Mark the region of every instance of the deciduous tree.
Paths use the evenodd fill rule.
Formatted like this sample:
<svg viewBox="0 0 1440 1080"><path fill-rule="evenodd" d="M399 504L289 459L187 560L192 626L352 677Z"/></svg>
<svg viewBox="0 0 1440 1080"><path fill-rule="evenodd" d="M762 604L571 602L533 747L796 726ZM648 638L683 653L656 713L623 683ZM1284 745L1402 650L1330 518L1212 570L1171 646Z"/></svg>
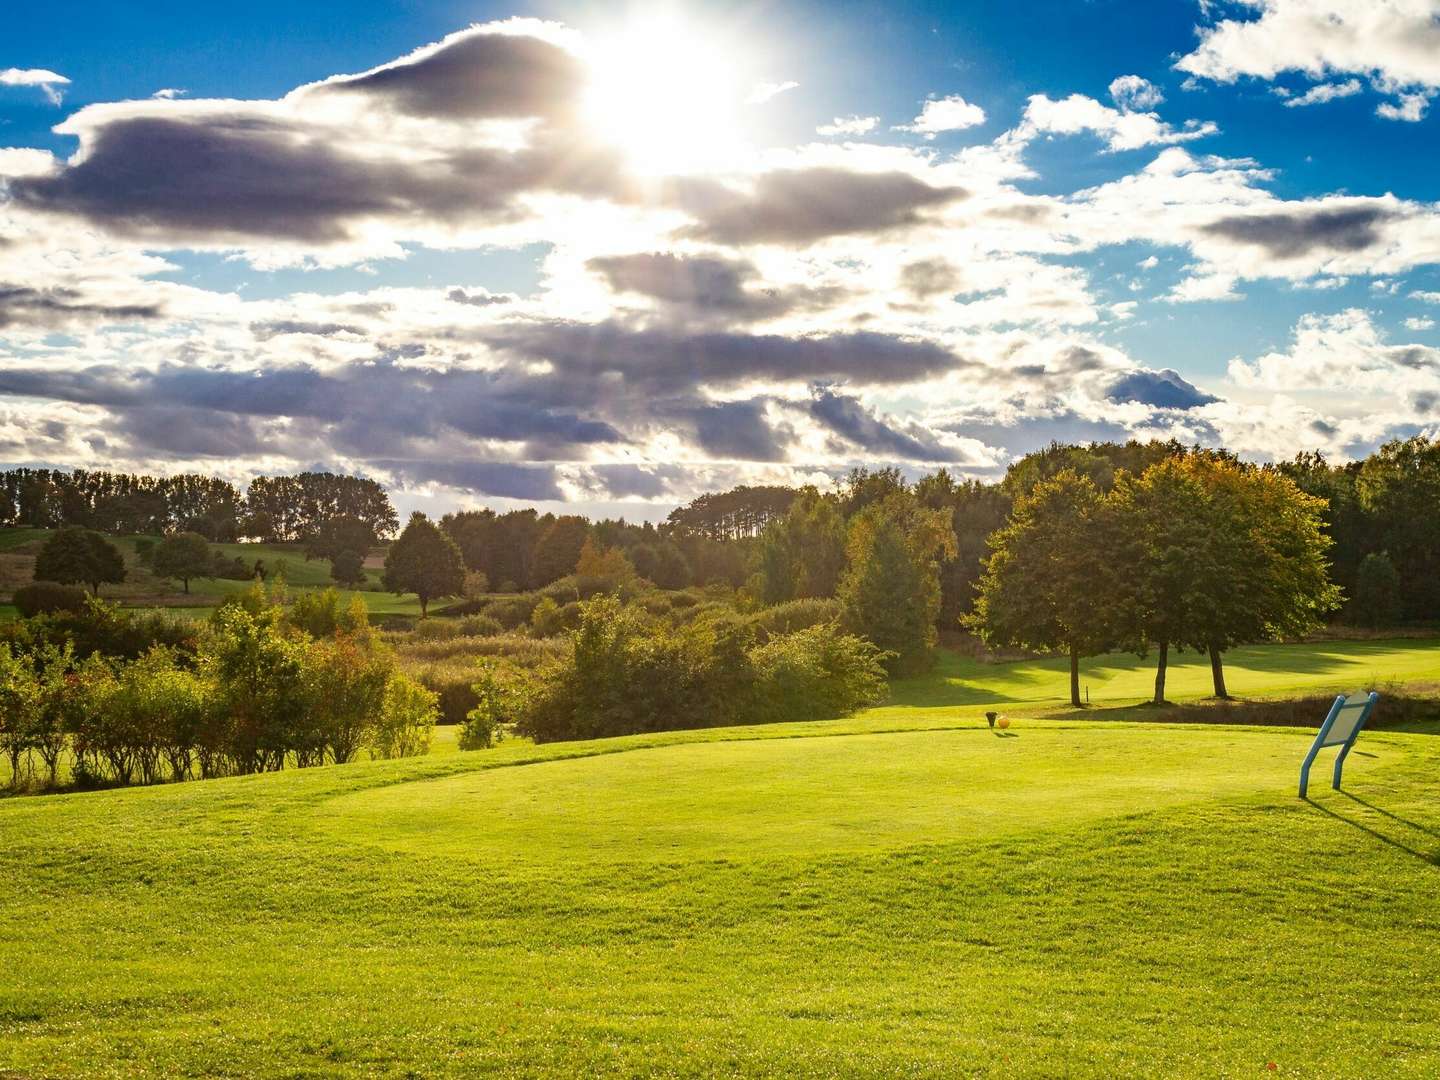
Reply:
<svg viewBox="0 0 1440 1080"><path fill-rule="evenodd" d="M1110 503L1091 479L1067 469L1035 484L1028 494L1018 497L1008 522L989 539L991 550L980 581L974 610L968 621L987 643L1042 651L1065 650L1070 658L1070 704L1081 708L1079 659L1131 643L1129 595L1121 583L1125 568L1114 563L1117 522Z"/></svg>
<svg viewBox="0 0 1440 1080"><path fill-rule="evenodd" d="M423 513L416 511L411 517L405 529L391 546L386 556L383 580L384 586L397 594L412 592L416 594L421 606L422 618L426 617L430 600L438 597L459 595L464 589L465 565L459 548L449 535L434 524Z"/></svg>
<svg viewBox="0 0 1440 1080"><path fill-rule="evenodd" d="M66 527L50 537L36 556L34 579L89 586L97 597L100 584L117 584L125 581L126 573L122 555L116 547L97 532L77 527Z"/></svg>

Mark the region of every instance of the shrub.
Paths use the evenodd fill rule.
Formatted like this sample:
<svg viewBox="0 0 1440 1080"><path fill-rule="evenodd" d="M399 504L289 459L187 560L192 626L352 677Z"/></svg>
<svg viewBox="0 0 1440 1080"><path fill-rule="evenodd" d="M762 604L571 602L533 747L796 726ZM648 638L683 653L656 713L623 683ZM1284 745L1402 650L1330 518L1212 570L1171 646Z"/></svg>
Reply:
<svg viewBox="0 0 1440 1080"><path fill-rule="evenodd" d="M561 608L550 596L543 596L532 611L530 621L531 631L534 636L542 638L553 637L562 631Z"/></svg>
<svg viewBox="0 0 1440 1080"><path fill-rule="evenodd" d="M34 670L25 657L16 655L7 644L0 647L0 750L9 762L11 785L18 788L23 782L22 766L30 750L38 712L40 691Z"/></svg>
<svg viewBox="0 0 1440 1080"><path fill-rule="evenodd" d="M490 636L502 633L504 628L499 621L489 615L474 615L463 618L459 625L461 635L472 637Z"/></svg>
<svg viewBox="0 0 1440 1080"><path fill-rule="evenodd" d="M484 613L499 622L505 630L513 630L529 623L534 608L540 599L537 594L522 594L517 596L493 600L486 606Z"/></svg>
<svg viewBox="0 0 1440 1080"><path fill-rule="evenodd" d="M756 676L754 719L766 723L834 719L883 700L887 685L884 666L885 654L863 638L840 632L835 623L823 623L773 638L750 653Z"/></svg>
<svg viewBox="0 0 1440 1080"><path fill-rule="evenodd" d="M62 611L77 614L84 610L87 599L86 591L78 586L45 581L36 581L16 589L12 597L12 602L18 609L22 617L28 618L40 614Z"/></svg>
<svg viewBox="0 0 1440 1080"><path fill-rule="evenodd" d="M460 635L461 627L453 621L425 620L417 624L412 632L415 640L424 642L449 640Z"/></svg>
<svg viewBox="0 0 1440 1080"><path fill-rule="evenodd" d="M492 659L481 663L478 676L472 687L475 703L464 719L458 741L461 750L488 749L501 739L506 726L515 722L523 708L524 696L524 683L512 669L505 668Z"/></svg>
<svg viewBox="0 0 1440 1080"><path fill-rule="evenodd" d="M365 639L342 635L312 643L304 659L306 700L302 719L296 719L289 742L300 766L323 764L327 753L337 765L351 760L380 720L393 663L387 652L375 648Z"/></svg>
<svg viewBox="0 0 1440 1080"><path fill-rule="evenodd" d="M352 634L365 632L369 628L368 610L362 598L353 595L347 599L331 586L323 590L316 590L297 593L287 613L289 623L318 639L334 637L338 633Z"/></svg>
<svg viewBox="0 0 1440 1080"><path fill-rule="evenodd" d="M810 598L789 601L766 608L751 616L750 620L762 641L812 627L838 621L841 611L839 602L832 599Z"/></svg>
<svg viewBox="0 0 1440 1080"><path fill-rule="evenodd" d="M438 707L437 695L400 673L394 673L385 686L382 708L370 735L369 746L373 757L390 758L423 755L429 751Z"/></svg>
<svg viewBox="0 0 1440 1080"><path fill-rule="evenodd" d="M625 607L614 597L599 597L582 606L580 626L573 636L573 653L534 675L530 691L514 708L518 730L540 742L743 723L834 718L881 699L885 689L884 653L862 638L842 632L830 621L755 644L755 629L749 620L720 605L678 628L645 622L639 609Z"/></svg>

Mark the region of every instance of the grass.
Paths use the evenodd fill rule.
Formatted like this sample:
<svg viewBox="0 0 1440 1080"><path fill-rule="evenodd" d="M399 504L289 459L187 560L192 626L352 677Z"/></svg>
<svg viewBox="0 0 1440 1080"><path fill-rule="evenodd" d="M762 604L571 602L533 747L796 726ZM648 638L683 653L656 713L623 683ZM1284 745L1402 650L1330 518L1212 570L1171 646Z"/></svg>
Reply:
<svg viewBox="0 0 1440 1080"><path fill-rule="evenodd" d="M989 732L969 701L974 671L956 659L931 681L902 685L897 704L839 722L703 731L460 754L448 737L432 756L163 787L0 801L0 1076L874 1075L949 1076L1270 1075L1430 1076L1440 1051L1440 741L1432 733L1368 732L1350 757L1344 794L1314 782L1311 803L1294 797L1296 771L1311 734L1297 729L1103 723L1031 718L1051 703L1046 666L1005 667L996 685L1039 705L1011 704L1009 733ZM1396 668L1404 650L1317 655L1343 685L1367 663ZM1244 690L1281 687L1292 677L1257 657Z"/></svg>
<svg viewBox="0 0 1440 1080"><path fill-rule="evenodd" d="M1391 639L1331 641L1242 647L1225 652L1226 679L1230 693L1246 697L1280 697L1440 680L1440 639L1395 638ZM895 683L892 695L894 709L930 708L945 705L1014 707L1031 712L1069 706L1068 657L1057 657L989 664L954 652L941 651L936 670L922 677ZM1084 659L1081 666L1082 697L1088 692L1093 705L1130 705L1153 697L1155 658L1119 653ZM1167 679L1167 699L1181 701L1211 696L1213 689L1208 657L1193 653L1171 654Z"/></svg>
<svg viewBox="0 0 1440 1080"><path fill-rule="evenodd" d="M137 536L111 536L126 560L127 582L102 587L101 597L118 601L129 607L186 611L213 607L226 597L251 588L252 581L204 578L191 580L188 594L177 583L157 578L141 564L136 553ZM270 573L282 568L291 591L306 591L333 586L328 559L305 560L302 546L249 543L214 543L210 549L223 553L228 560L239 556L248 566L261 559ZM32 579L34 555L53 530L26 528L0 528L0 593L7 594ZM382 569L367 567L365 587L358 592L372 615L420 615L419 601L413 594L397 595L381 590ZM13 605L0 605L0 619L16 615Z"/></svg>

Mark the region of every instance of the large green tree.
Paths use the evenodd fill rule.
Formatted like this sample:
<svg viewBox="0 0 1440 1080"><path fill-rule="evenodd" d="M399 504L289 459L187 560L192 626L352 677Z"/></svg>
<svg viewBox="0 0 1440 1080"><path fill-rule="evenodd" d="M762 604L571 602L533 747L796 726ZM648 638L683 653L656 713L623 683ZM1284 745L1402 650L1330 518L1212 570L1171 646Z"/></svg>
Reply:
<svg viewBox="0 0 1440 1080"><path fill-rule="evenodd" d="M1341 592L1330 580L1327 552L1332 542L1323 529L1323 500L1303 493L1292 479L1276 471L1262 470L1210 452L1195 452L1174 466L1194 475L1204 491L1206 557L1198 563L1200 600L1190 624L1193 634L1186 644L1209 654L1215 697L1228 698L1221 654L1233 645L1296 636L1312 631L1339 603Z"/></svg>
<svg viewBox="0 0 1440 1080"><path fill-rule="evenodd" d="M1080 658L1131 643L1130 595L1122 583L1123 568L1114 559L1117 523L1111 504L1090 478L1065 468L1051 479L1038 481L1028 493L1017 498L1009 521L990 538L991 553L980 581L974 610L968 621L987 643L1045 651L1065 650L1070 660L1070 697L1072 706L1081 707L1079 668Z"/></svg>
<svg viewBox="0 0 1440 1080"><path fill-rule="evenodd" d="M1213 524L1208 515L1206 491L1203 481L1178 458L1166 458L1138 476L1125 472L1118 474L1111 497L1117 514L1117 543L1110 557L1125 570L1124 594L1136 636L1157 646L1157 666L1153 701L1164 704L1170 649L1203 639L1208 622L1201 610L1213 601L1214 582L1223 577L1223 569L1204 564L1215 555L1209 536Z"/></svg>
<svg viewBox="0 0 1440 1080"><path fill-rule="evenodd" d="M90 586L96 597L101 584L117 584L125 581L126 573L123 558L118 548L96 532L78 527L68 527L58 531L47 540L36 557L33 577L37 580L53 581L65 584L84 584Z"/></svg>
<svg viewBox="0 0 1440 1080"><path fill-rule="evenodd" d="M590 534L590 524L584 517L565 515L553 519L543 530L536 540L531 565L531 585L540 588L574 572L582 550Z"/></svg>
<svg viewBox="0 0 1440 1080"><path fill-rule="evenodd" d="M1401 577L1404 614L1409 618L1426 619L1440 618L1440 443L1420 436L1387 443L1362 464L1355 482L1359 501L1370 522L1369 550L1386 550Z"/></svg>
<svg viewBox="0 0 1440 1080"><path fill-rule="evenodd" d="M894 674L909 674L923 670L931 664L940 601L939 560L954 556L954 537L946 514L920 506L908 492L898 492L870 505L851 518L847 543L847 566L837 591L846 628L865 637L892 655L886 666Z"/></svg>
<svg viewBox="0 0 1440 1080"><path fill-rule="evenodd" d="M419 598L422 618L427 617L429 601L434 598L457 595L464 591L465 567L460 550L455 541L419 511L413 513L403 532L390 546L384 565L383 585L397 594L412 592Z"/></svg>
<svg viewBox="0 0 1440 1080"><path fill-rule="evenodd" d="M189 593L190 579L210 577L214 572L214 563L206 537L194 532L182 532L165 537L156 545L152 558L152 567L157 576L181 580L185 594Z"/></svg>

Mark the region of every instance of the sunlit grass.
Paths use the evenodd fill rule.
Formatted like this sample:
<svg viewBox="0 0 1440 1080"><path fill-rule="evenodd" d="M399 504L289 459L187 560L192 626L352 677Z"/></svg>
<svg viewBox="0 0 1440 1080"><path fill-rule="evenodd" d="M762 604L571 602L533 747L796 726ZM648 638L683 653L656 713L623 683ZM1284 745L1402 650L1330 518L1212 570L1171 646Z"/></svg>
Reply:
<svg viewBox="0 0 1440 1080"><path fill-rule="evenodd" d="M453 752L453 732L439 731L433 756L197 783L0 802L0 1074L57 1076L758 1075L1269 1075L1430 1076L1440 1049L1440 802L1440 738L1367 732L1348 766L1345 795L1317 783L1314 803L1299 802L1292 787L1309 732L1034 720L1020 707L1005 737L949 706L878 709L851 720Z"/></svg>

